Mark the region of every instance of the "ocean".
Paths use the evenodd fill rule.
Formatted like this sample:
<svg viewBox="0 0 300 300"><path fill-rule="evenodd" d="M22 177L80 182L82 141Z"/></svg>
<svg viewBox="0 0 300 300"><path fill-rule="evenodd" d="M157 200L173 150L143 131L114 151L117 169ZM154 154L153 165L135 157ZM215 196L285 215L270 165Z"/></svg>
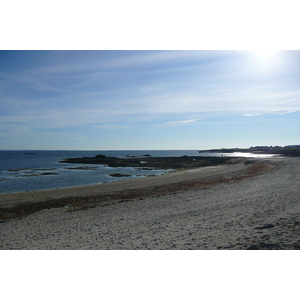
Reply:
<svg viewBox="0 0 300 300"><path fill-rule="evenodd" d="M169 170L144 170L136 168L113 168L101 165L87 165L59 163L62 159L77 157L93 157L99 154L124 158L127 156L141 156L147 154L154 156L181 156L185 155L194 156L200 154L195 150L183 151L179 150L169 151L78 151L58 151L25 150L21 151L0 151L0 194L53 189L82 186L132 178L136 178L145 177L151 175L161 175ZM131 175L131 177L118 178L109 176L112 173L122 173ZM81 167L80 166L92 167L90 170L76 169L69 169Z"/></svg>
<svg viewBox="0 0 300 300"><path fill-rule="evenodd" d="M44 190L82 186L127 179L145 177L151 175L160 175L171 170L146 170L139 168L133 168L129 167L123 168L113 168L102 165L86 165L60 163L60 161L66 158L83 157L93 157L99 154L123 158L130 156L142 156L146 154L158 157L177 156L181 156L185 155L192 156L221 156L222 154L214 153L203 154L195 150L159 150L113 151L44 151L40 150L6 151L1 150L0 153L0 194L5 194L18 192ZM121 173L131 175L130 177L125 177L119 178L108 176L113 173ZM79 166L92 167L88 170L80 169L69 169L81 167ZM251 154L243 153L242 156L254 156ZM235 156L232 154L223 154L224 156Z"/></svg>

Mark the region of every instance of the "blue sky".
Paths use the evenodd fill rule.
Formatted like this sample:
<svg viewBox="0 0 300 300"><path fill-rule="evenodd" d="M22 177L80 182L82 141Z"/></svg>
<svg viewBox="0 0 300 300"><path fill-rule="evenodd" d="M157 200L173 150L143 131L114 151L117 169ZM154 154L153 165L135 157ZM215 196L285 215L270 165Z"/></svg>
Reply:
<svg viewBox="0 0 300 300"><path fill-rule="evenodd" d="M84 149L88 150L175 149L204 149L230 147L248 147L258 145L277 145L300 144L300 51L238 51L218 50L187 51L0 51L0 149Z"/></svg>

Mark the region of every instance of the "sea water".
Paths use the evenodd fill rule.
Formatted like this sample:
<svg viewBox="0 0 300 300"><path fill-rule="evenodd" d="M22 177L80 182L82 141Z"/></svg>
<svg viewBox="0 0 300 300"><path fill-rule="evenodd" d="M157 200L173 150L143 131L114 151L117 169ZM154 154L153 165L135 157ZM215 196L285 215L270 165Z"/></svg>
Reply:
<svg viewBox="0 0 300 300"><path fill-rule="evenodd" d="M28 151L0 151L0 194L28 191L42 190L81 186L108 182L125 179L145 177L151 175L161 175L169 170L146 170L143 168L134 168L130 167L118 168L113 168L103 165L95 165L60 163L60 161L66 158L83 157L93 157L99 154L123 158L130 156L140 156L141 158L146 154L154 156L170 156L197 155L198 151L39 151L32 150ZM130 175L130 177L117 177L119 178L108 176L113 173L120 173ZM71 169L69 168L77 168L82 166L91 167L91 170Z"/></svg>
<svg viewBox="0 0 300 300"><path fill-rule="evenodd" d="M171 170L148 170L141 168L124 167L120 168L113 168L103 165L94 165L78 164L60 163L60 161L66 158L83 157L93 157L99 154L123 158L130 156L137 156L142 158L146 154L158 157L179 156L187 155L190 156L238 156L233 154L209 153L199 153L195 150L179 150L119 151L41 151L32 150L28 151L0 151L0 194L28 191L44 190L89 185L133 178L145 177L151 175L160 175ZM120 173L130 175L130 177L110 177L111 173ZM91 170L75 169L69 168L77 168L82 166L91 167ZM240 155L250 157L252 155L243 153Z"/></svg>

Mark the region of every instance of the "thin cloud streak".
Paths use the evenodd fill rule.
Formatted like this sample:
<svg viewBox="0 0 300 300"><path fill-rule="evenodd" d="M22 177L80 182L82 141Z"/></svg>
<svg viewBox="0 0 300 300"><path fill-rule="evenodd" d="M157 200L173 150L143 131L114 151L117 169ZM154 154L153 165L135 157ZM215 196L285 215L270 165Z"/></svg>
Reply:
<svg viewBox="0 0 300 300"><path fill-rule="evenodd" d="M37 68L31 71L32 74L40 75L43 74L47 75L52 74L67 74L69 73L74 74L90 73L102 71L111 72L125 69L127 72L129 67L134 72L136 67L139 71L146 67L153 67L153 65L158 65L158 72L161 68L160 64L165 64L171 62L194 63L196 60L205 62L208 59L213 59L225 57L227 56L229 52L215 51L153 51L134 51L127 54L127 51L115 51L114 55L108 58L102 57L100 51L91 51L89 54L82 63L73 62L62 64L58 62L56 66ZM117 54L121 54L118 57Z"/></svg>
<svg viewBox="0 0 300 300"><path fill-rule="evenodd" d="M182 124L191 123L197 121L196 119L189 119L191 120L178 121L166 122L166 124L174 125L178 124Z"/></svg>
<svg viewBox="0 0 300 300"><path fill-rule="evenodd" d="M250 117L255 116L259 116L263 114L261 113L255 113L251 114L252 113L248 114L243 114L243 116Z"/></svg>

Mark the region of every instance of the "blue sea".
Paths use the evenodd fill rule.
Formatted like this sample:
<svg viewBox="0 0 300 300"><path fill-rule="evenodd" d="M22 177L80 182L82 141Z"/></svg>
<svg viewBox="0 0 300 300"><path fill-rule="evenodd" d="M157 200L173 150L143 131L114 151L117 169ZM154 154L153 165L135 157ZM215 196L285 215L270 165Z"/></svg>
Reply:
<svg viewBox="0 0 300 300"><path fill-rule="evenodd" d="M66 158L83 157L93 157L99 154L124 158L128 156L141 156L148 154L155 156L171 156L194 155L198 155L198 151L102 151L47 151L26 150L22 151L0 151L0 194L28 191L44 190L97 184L112 181L144 177L151 175L161 175L169 170L144 170L140 168L113 168L102 165L93 165L67 164L58 162ZM108 175L112 173L119 173L130 174L132 177L116 178ZM89 166L94 168L91 170L71 170L67 168L76 168L81 166Z"/></svg>
<svg viewBox="0 0 300 300"><path fill-rule="evenodd" d="M59 163L65 158L84 157L93 157L99 154L123 158L130 156L140 156L141 158L146 154L158 157L177 156L181 156L185 155L192 156L220 156L223 154L209 153L199 153L195 150L177 150L121 151L58 151L25 150L21 151L0 151L0 194L4 194L27 191L44 190L88 185L127 179L145 177L151 175L160 175L171 170L144 170L141 168L133 168L129 167L123 168L113 168L102 165L87 165ZM117 173L130 174L131 177L116 178L108 175L112 173ZM93 168L92 170L84 170L68 169L73 167L77 168L81 166L89 166ZM232 154L224 154L224 156L235 156ZM245 153L241 156L247 156Z"/></svg>

